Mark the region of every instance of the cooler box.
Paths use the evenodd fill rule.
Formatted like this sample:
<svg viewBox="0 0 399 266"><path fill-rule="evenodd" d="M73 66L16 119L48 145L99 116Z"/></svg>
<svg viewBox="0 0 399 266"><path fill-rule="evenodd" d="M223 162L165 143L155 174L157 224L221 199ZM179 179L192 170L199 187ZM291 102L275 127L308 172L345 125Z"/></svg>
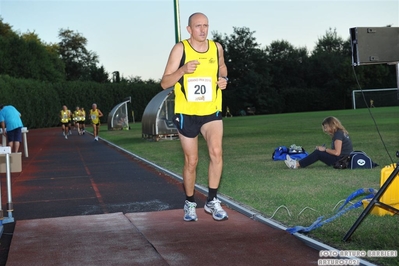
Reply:
<svg viewBox="0 0 399 266"><path fill-rule="evenodd" d="M379 201L386 204L391 206L399 210L399 173L387 188L385 192L381 196ZM396 167L396 164L391 164L381 169L380 187L382 187L385 182L389 177ZM393 215L394 213L386 210L377 206L374 206L371 211L371 214L373 214L381 216L389 214L389 215ZM362 201L364 209L365 209L371 200L372 199L368 199Z"/></svg>
<svg viewBox="0 0 399 266"><path fill-rule="evenodd" d="M22 171L21 152L17 153L13 153L9 154L10 164L10 169L11 173L16 172L20 172ZM6 155L4 154L0 154L0 173L6 173Z"/></svg>

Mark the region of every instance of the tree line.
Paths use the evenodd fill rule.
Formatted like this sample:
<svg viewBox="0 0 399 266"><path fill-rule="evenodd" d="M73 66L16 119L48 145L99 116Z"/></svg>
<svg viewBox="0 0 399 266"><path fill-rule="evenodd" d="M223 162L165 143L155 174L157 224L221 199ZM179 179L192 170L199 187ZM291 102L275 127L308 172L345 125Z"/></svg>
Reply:
<svg viewBox="0 0 399 266"><path fill-rule="evenodd" d="M161 91L159 84L153 83L101 83L89 81L77 81L50 83L38 80L14 78L6 75L0 75L0 85L1 91L0 98L0 102L7 105L10 104L16 107L21 113L24 126L31 128L41 128L54 127L60 125L60 112L64 104L73 112L77 106L82 107L86 110L87 116L93 103L97 103L99 109L103 111L102 123L106 123L108 115L114 106L131 96L131 104L128 104L128 109L129 121L132 122L133 118L133 111L135 122L140 121L144 111L147 105L155 95Z"/></svg>
<svg viewBox="0 0 399 266"><path fill-rule="evenodd" d="M115 81L108 78L110 74L105 71L104 67L99 65L99 59L96 53L87 49L87 39L79 33L68 29L60 29L58 35L60 42L53 44L44 43L35 32L19 33L14 31L11 25L4 23L0 17L0 103L14 105L22 114L24 125L30 128L37 128L57 126L60 122L59 117L60 111L63 105L67 105L72 112L76 106L84 107L88 111L91 107L92 103L96 102L105 115L101 120L106 123L108 112L118 103L131 95L132 104L128 106L131 122L133 118L133 111L135 121L140 121L147 104L154 96L162 90L159 83L152 80L144 81L139 77L126 78L117 76Z"/></svg>
<svg viewBox="0 0 399 266"><path fill-rule="evenodd" d="M264 47L256 42L255 32L246 27L234 27L231 35L212 32L212 39L221 43L225 50L225 59L229 72L229 85L223 96L223 110L228 106L231 113L236 115L243 114L248 107L256 109L256 114L270 114L277 113L343 109L352 108L351 94L352 90L362 88L383 88L396 87L396 74L394 65L375 65L355 68L360 85L356 83L351 62L351 47L350 40L344 40L338 36L335 30L329 29L316 43L314 50L310 51L305 47L298 48L283 40L275 41ZM138 76L128 78L120 77L118 72L114 72L111 80L103 65L99 65L99 58L96 53L87 49L87 39L79 33L69 29L60 29L58 33L59 42L54 44L44 43L35 32L17 33L0 16L0 70L1 102L14 105L23 113L29 113L29 118L23 121L30 127L54 126L58 124L58 112L65 103L72 109L76 106L84 106L90 107L92 102L96 102L101 110L111 110L113 106L128 96L132 97L132 109L135 113L135 118L140 121L146 105L161 90L160 81L150 80L144 81ZM40 117L44 114L47 119L44 123Z"/></svg>
<svg viewBox="0 0 399 266"><path fill-rule="evenodd" d="M20 34L12 30L12 26L6 23L0 17L0 57L3 61L0 65L0 74L20 78L33 79L51 82L74 81L92 81L101 83L109 81L108 78L109 74L105 70L103 66L99 66L99 59L95 52L87 50L87 39L79 33L69 29L60 29L58 35L60 41L55 44L48 44L42 41L36 33L30 32Z"/></svg>
<svg viewBox="0 0 399 266"><path fill-rule="evenodd" d="M224 105L237 112L248 107L255 107L257 113L263 114L344 109L352 108L351 94L353 90L369 88L396 88L396 71L394 65L375 65L352 67L352 55L350 38L345 40L338 36L336 30L330 29L317 41L314 50L310 51L305 47L296 48L288 42L284 40L275 41L263 48L256 41L253 31L246 27L239 28L235 26L233 34L229 35L213 32L214 40L220 42L225 49L225 59L229 72L229 82L228 89L224 93Z"/></svg>

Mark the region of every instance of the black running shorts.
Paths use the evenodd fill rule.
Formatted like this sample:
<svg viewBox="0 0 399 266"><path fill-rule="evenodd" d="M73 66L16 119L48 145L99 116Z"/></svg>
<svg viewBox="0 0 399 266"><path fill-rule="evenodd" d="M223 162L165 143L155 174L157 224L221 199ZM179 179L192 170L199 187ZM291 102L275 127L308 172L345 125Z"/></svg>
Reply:
<svg viewBox="0 0 399 266"><path fill-rule="evenodd" d="M173 117L173 122L177 129L178 129L179 133L186 137L190 138L194 138L198 136L200 133L201 127L205 124L212 121L218 120L222 120L222 114L221 112L217 112L215 113L210 115L202 116L191 115L179 114L175 114Z"/></svg>

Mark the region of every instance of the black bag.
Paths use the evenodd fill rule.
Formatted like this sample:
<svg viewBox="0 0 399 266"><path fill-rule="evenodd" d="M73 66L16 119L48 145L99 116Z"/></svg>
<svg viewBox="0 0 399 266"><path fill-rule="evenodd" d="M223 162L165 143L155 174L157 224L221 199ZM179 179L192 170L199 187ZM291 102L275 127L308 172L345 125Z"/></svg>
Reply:
<svg viewBox="0 0 399 266"><path fill-rule="evenodd" d="M351 157L350 168L353 169L358 169L356 168L365 169L371 169L379 165L375 163L371 160L371 159L365 152L361 151L355 151L351 152Z"/></svg>
<svg viewBox="0 0 399 266"><path fill-rule="evenodd" d="M354 169L358 168L367 169L371 169L377 166L378 166L378 164L372 161L370 157L368 157L366 153L362 151L354 151L349 155L347 155L340 158L333 166L336 169Z"/></svg>
<svg viewBox="0 0 399 266"><path fill-rule="evenodd" d="M333 166L335 169L345 169L350 168L351 159L351 155L346 155L344 156L337 161L335 163Z"/></svg>

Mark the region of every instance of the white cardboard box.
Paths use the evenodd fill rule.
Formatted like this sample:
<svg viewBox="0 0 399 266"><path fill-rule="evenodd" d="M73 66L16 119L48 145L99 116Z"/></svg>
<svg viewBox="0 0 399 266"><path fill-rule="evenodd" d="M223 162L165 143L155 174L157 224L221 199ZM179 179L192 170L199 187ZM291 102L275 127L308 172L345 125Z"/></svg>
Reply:
<svg viewBox="0 0 399 266"><path fill-rule="evenodd" d="M10 167L11 173L16 172L21 172L22 170L21 152L17 153L13 153L9 154L10 162ZM6 155L4 154L0 154L0 173L6 173Z"/></svg>

